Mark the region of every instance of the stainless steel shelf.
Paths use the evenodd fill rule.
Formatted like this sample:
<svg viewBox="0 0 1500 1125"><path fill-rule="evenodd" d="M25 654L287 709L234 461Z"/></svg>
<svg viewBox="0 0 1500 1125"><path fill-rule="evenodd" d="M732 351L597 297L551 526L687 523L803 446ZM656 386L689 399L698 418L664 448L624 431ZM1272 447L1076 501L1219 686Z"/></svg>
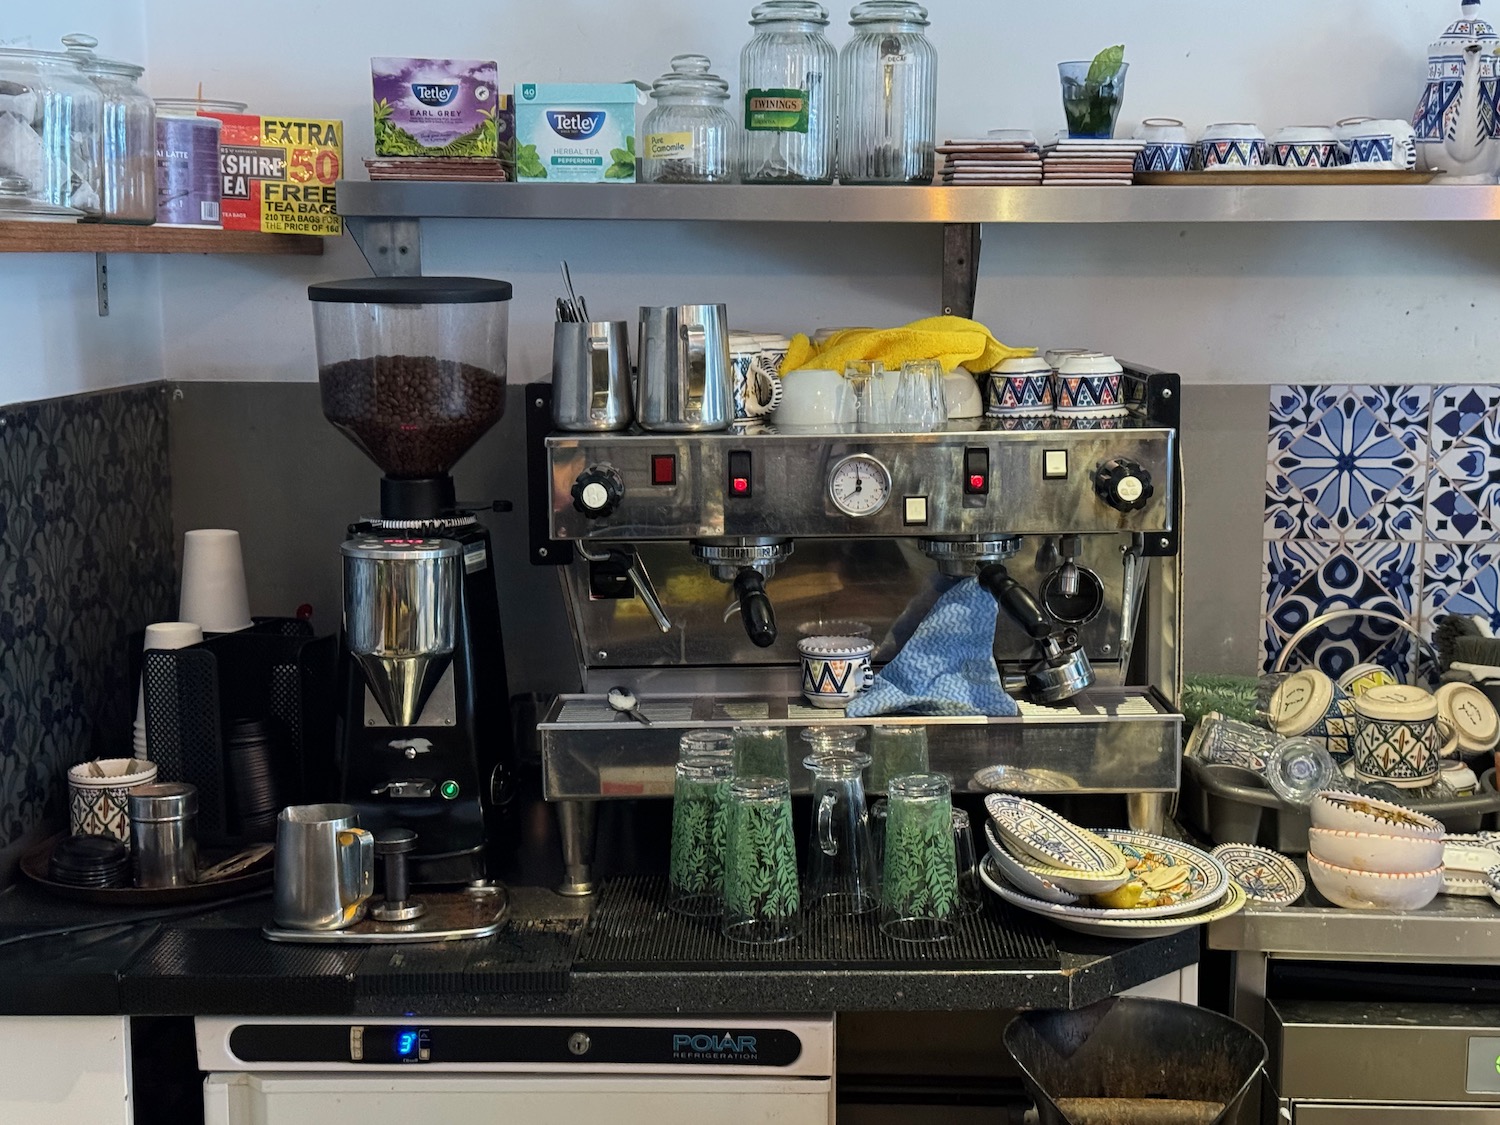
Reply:
<svg viewBox="0 0 1500 1125"><path fill-rule="evenodd" d="M809 223L1032 224L1278 222L1415 222L1482 221L1500 218L1500 185L1397 185L1118 187L852 187L840 186L511 184L425 181L343 181L338 184L338 210L344 217L359 219L472 218L579 220L638 220Z"/></svg>

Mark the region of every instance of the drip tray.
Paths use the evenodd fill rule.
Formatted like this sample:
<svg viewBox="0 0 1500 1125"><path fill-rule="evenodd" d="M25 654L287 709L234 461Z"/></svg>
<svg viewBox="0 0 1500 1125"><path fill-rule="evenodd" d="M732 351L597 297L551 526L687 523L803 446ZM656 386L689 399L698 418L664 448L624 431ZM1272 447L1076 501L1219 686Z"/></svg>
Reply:
<svg viewBox="0 0 1500 1125"><path fill-rule="evenodd" d="M687 918L668 909L668 882L665 876L628 876L605 881L581 936L573 967L576 972L675 970L717 972L743 964L772 964L811 970L935 967L1021 971L1056 972L1062 966L1056 945L1027 918L988 895L980 913L961 919L954 936L940 943L895 942L880 931L876 913L857 916L805 916L798 936L777 945L749 945L731 941L718 932L717 919Z"/></svg>
<svg viewBox="0 0 1500 1125"><path fill-rule="evenodd" d="M505 887L494 885L480 890L471 889L457 892L416 893L411 897L426 906L425 912L417 918L404 922L382 922L369 915L345 929L317 931L288 929L269 922L261 932L272 942L331 944L386 944L442 942L489 937L499 932L508 908L509 897Z"/></svg>
<svg viewBox="0 0 1500 1125"><path fill-rule="evenodd" d="M848 719L841 710L811 708L798 696L640 694L639 709L651 724L646 726L611 708L601 695L571 694L556 697L538 728L543 752L545 796L550 800L671 796L680 734L696 726L729 729L739 723L787 727L793 763L801 760L797 732L809 726L897 722L927 727L931 768L952 778L958 790L979 791L974 774L997 764L1039 780L1031 792L1076 793L1175 792L1180 780L1181 717L1153 687L1094 688L1061 704L1046 706L1021 701L1019 717L894 717L870 720ZM807 771L792 770L793 792L807 792Z"/></svg>

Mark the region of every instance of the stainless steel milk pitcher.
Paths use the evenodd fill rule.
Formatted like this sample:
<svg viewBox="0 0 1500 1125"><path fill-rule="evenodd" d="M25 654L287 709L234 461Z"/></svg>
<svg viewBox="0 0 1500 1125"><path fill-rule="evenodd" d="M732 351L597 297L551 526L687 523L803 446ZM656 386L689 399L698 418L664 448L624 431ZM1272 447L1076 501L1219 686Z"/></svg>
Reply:
<svg viewBox="0 0 1500 1125"><path fill-rule="evenodd" d="M670 432L699 432L727 429L734 416L732 368L730 364L726 306L721 304L641 307L638 349L639 375L638 420L643 429Z"/></svg>
<svg viewBox="0 0 1500 1125"><path fill-rule="evenodd" d="M632 419L631 375L628 352L628 321L601 321L597 322L557 322L554 326L552 373L552 407L554 424L561 430L573 432L601 432L621 430L629 426Z"/></svg>

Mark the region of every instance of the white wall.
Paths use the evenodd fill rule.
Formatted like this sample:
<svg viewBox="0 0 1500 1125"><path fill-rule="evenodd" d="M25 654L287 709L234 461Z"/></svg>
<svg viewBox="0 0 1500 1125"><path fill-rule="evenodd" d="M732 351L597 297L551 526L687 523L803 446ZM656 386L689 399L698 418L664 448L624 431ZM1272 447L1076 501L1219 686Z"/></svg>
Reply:
<svg viewBox="0 0 1500 1125"><path fill-rule="evenodd" d="M1425 380L1487 377L1489 344L1500 332L1500 235L1475 226L1382 228L1334 225L1292 228L988 228L978 312L1007 342L1042 345L1085 341L1205 381L1250 383L1300 379ZM1078 0L1068 4L932 0L933 36L941 56L940 133L955 136L1007 124L1050 133L1062 124L1053 62L1123 40L1131 66L1124 117L1175 114L1196 128L1210 121L1249 118L1271 127L1354 115L1409 116L1419 94L1427 44L1457 11L1457 4L1403 0L1278 0L1207 7L1184 0ZM679 50L703 50L733 83L751 2L562 0L546 3L453 0L421 18L402 0L330 0L314 5L274 5L224 33L232 9L220 0L146 0L151 88L158 93L207 92L246 99L258 110L342 116L352 168L371 150L367 57L377 54L496 56L503 80L653 79ZM431 223L426 270L489 274L516 283L511 355L514 377L546 370L557 258L567 255L596 312L629 318L642 302L715 299L731 304L731 321L748 326L894 322L936 310L936 231L863 228L710 229L689 225ZM163 281L167 374L173 378L308 379L314 377L309 321L299 285L309 279L362 273L363 262L346 242L322 260L175 263ZM288 35L281 10L305 15L301 36ZM831 29L836 44L848 37L842 4Z"/></svg>
<svg viewBox="0 0 1500 1125"><path fill-rule="evenodd" d="M6 342L0 372L0 405L162 378L163 368L158 261L150 257L115 255L110 258L111 316L97 316L93 256L81 254L0 254L0 339ZM142 0L73 0L45 3L40 0L13 0L0 6L0 44L59 50L62 34L83 30L99 38L101 52L128 59L145 58L145 6Z"/></svg>

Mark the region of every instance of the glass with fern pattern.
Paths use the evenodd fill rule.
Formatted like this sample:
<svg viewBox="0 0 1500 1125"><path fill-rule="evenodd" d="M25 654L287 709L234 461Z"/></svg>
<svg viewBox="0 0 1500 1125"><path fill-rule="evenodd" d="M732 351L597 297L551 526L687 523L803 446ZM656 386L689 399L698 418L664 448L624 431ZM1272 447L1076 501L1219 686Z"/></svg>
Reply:
<svg viewBox="0 0 1500 1125"><path fill-rule="evenodd" d="M956 861L950 785L946 777L928 773L895 778L889 783L882 877L881 930L899 941L923 942L944 940L950 937L961 911Z"/></svg>
<svg viewBox="0 0 1500 1125"><path fill-rule="evenodd" d="M732 754L735 775L741 777L760 776L790 781L789 752L786 729L781 727L737 726L733 733Z"/></svg>
<svg viewBox="0 0 1500 1125"><path fill-rule="evenodd" d="M674 912L695 917L713 917L721 914L723 902L723 883L728 792L733 772L730 761L723 756L686 758L676 765L669 872L669 906Z"/></svg>
<svg viewBox="0 0 1500 1125"><path fill-rule="evenodd" d="M785 779L768 777L739 777L730 783L726 838L722 924L724 936L734 941L756 944L775 943L791 939L796 934L801 904L797 858L793 833L789 784Z"/></svg>

